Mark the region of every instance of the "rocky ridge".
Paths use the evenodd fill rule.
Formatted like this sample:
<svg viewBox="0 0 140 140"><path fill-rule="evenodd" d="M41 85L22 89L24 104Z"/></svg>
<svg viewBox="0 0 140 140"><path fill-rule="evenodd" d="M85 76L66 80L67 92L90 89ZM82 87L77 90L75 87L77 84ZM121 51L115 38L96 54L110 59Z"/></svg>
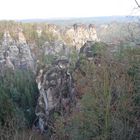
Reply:
<svg viewBox="0 0 140 140"><path fill-rule="evenodd" d="M75 47L78 51L85 43L85 42L90 41L100 41L98 37L97 38L97 34L95 26L93 24L87 25L89 26L82 24L75 24L71 26L67 26L63 27L52 24L48 24L47 26L47 30L54 36L59 40L63 41L66 44L70 44L70 45ZM40 35L42 31L42 30L39 26L37 30L39 37Z"/></svg>

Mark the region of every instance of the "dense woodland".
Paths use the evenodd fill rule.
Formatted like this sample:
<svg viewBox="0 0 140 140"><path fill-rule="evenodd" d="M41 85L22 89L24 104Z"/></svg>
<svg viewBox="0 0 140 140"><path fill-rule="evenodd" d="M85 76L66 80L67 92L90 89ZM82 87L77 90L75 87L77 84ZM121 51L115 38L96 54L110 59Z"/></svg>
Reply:
<svg viewBox="0 0 140 140"><path fill-rule="evenodd" d="M100 39L101 40L93 45L92 54L100 56L100 60L99 65L93 62L88 60L85 56L79 55L77 51L72 48L72 51L70 55L71 62L70 69L78 92L77 97L77 106L72 108L70 115L66 116L61 116L56 113L53 117L53 129L43 134L32 129L36 118L35 113L35 109L39 92L37 86L35 79L36 79L36 74L29 70L24 70L20 69L14 70L8 69L0 70L0 140L41 140L45 139L56 140L140 140L140 37L140 23L121 23L113 22L103 26L96 25L97 29L97 34ZM0 40L2 40L5 29L10 32L12 37L17 41L17 27L22 28L27 42L31 46L31 52L37 57L35 60L39 59L40 63L38 69L47 64L52 63L53 58L50 56L45 56L42 50L44 42L48 41L52 42L59 39L50 32L48 32L47 23L24 23L9 21L0 21ZM80 69L86 74L84 75L75 69L78 58L80 61ZM39 26L43 29L41 36L39 38L35 29ZM66 40L65 36L61 37Z"/></svg>

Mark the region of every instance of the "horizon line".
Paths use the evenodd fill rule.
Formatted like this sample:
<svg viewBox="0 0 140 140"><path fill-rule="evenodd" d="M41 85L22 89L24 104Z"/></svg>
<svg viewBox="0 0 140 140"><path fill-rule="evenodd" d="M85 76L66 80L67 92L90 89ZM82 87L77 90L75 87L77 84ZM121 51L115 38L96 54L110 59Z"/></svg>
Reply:
<svg viewBox="0 0 140 140"><path fill-rule="evenodd" d="M89 16L85 17L79 17L81 16L77 17L50 17L46 18L48 17L44 18L25 18L15 19L17 18L13 19L8 18L6 19L0 19L0 21L17 21L32 20L68 20L75 19L90 18L95 18L110 17L140 17L140 15L108 15L106 16L93 16L87 17Z"/></svg>

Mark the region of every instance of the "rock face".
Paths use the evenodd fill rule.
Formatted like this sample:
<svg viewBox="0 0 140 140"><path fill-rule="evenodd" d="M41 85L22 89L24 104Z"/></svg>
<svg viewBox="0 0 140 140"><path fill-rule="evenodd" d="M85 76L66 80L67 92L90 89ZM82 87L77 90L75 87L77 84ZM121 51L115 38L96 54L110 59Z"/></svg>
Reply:
<svg viewBox="0 0 140 140"><path fill-rule="evenodd" d="M95 52L93 52L93 48L92 47L94 46L95 42L93 41L87 41L80 49L80 54L84 55L85 57L89 59L94 57Z"/></svg>
<svg viewBox="0 0 140 140"><path fill-rule="evenodd" d="M44 51L45 55L52 55L59 56L63 55L68 56L70 53L70 48L62 41L55 41L51 42L45 42L44 47L42 48L46 49Z"/></svg>
<svg viewBox="0 0 140 140"><path fill-rule="evenodd" d="M73 46L77 47L75 48L79 50L85 43L85 42L90 41L99 41L99 39L98 39L96 31L94 25L92 25L92 24L88 26L84 25L82 25L74 24L72 28L68 29L66 32L66 36L72 40L73 44Z"/></svg>
<svg viewBox="0 0 140 140"><path fill-rule="evenodd" d="M100 43L99 43L92 41L87 41L81 48L79 53L79 57L80 56L85 56L83 57L89 61L93 61L95 64L99 64L100 62L99 63L101 55L99 51L96 50L98 50L100 45L102 44ZM79 58L78 62L79 60L80 62L80 57Z"/></svg>
<svg viewBox="0 0 140 140"><path fill-rule="evenodd" d="M25 43L26 45L26 38L25 38L23 33L21 28L20 31L18 33L18 37L19 43L24 44Z"/></svg>
<svg viewBox="0 0 140 140"><path fill-rule="evenodd" d="M47 27L47 31L53 35L53 37L59 39L57 40L62 40L61 35L61 31L60 27L54 24L48 24Z"/></svg>
<svg viewBox="0 0 140 140"><path fill-rule="evenodd" d="M42 132L46 131L47 128L51 128L52 122L51 122L53 114L56 113L57 113L64 116L69 114L72 106L75 105L76 101L76 94L75 90L74 85L71 74L69 72L69 63L68 59L64 58L56 60L52 65L40 70L36 80L38 85L39 93L38 103L36 109L36 114L38 118L38 122L37 125L41 131Z"/></svg>
<svg viewBox="0 0 140 140"><path fill-rule="evenodd" d="M38 26L36 30L38 37L41 37L42 33L42 28Z"/></svg>
<svg viewBox="0 0 140 140"><path fill-rule="evenodd" d="M31 69L33 70L34 66L34 63L29 46L28 44L27 46L26 40L22 32L20 31L18 34L18 41L13 40L8 31L7 30L4 34L2 42L0 49L0 62L4 64L8 67L16 68Z"/></svg>

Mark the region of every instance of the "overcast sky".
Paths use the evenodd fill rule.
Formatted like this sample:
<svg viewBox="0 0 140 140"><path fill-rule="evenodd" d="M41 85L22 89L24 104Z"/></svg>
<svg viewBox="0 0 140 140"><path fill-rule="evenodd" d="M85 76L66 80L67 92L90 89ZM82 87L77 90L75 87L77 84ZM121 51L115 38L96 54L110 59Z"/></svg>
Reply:
<svg viewBox="0 0 140 140"><path fill-rule="evenodd" d="M137 7L136 6L135 1L133 0L0 0L0 19L24 19L43 18L50 18L79 17L84 17L101 16L105 16L124 15L129 15L133 13L133 8Z"/></svg>

